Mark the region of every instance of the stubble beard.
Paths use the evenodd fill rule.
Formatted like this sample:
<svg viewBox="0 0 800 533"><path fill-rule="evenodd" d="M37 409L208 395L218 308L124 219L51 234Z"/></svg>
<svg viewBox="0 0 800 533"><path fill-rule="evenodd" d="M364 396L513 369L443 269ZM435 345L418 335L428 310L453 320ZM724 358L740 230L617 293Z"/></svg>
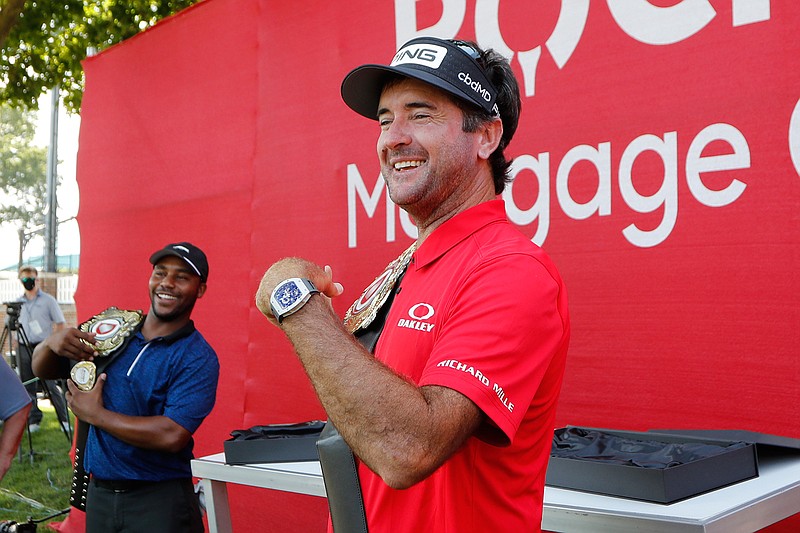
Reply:
<svg viewBox="0 0 800 533"><path fill-rule="evenodd" d="M151 310L154 316L162 322L170 322L175 321L185 316L190 316L194 306L194 301L188 306L177 308L167 313L160 313L157 309L157 301L158 297L153 293L151 296Z"/></svg>

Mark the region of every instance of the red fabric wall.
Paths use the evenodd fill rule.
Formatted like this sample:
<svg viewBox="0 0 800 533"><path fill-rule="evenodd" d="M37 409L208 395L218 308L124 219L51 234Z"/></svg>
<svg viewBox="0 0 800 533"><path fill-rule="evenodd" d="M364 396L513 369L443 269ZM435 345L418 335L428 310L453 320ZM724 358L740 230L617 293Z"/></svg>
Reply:
<svg viewBox="0 0 800 533"><path fill-rule="evenodd" d="M800 94L799 14L790 1L658 1L593 3L584 17L579 2L500 3L498 12L477 11L475 1L430 1L293 3L249 0L208 0L87 61L78 167L82 243L81 278L76 299L81 320L109 306L147 309L148 254L168 242L187 239L206 249L211 265L208 292L196 308L195 321L220 354L222 373L216 408L197 434L196 456L219 452L231 429L325 417L283 335L260 317L252 300L263 270L278 258L297 254L331 266L347 292L335 305L341 313L383 266L411 242L404 219L386 205L374 149L378 126L350 111L339 98L339 83L355 64L386 61L412 31L479 40L483 45L507 44L525 93L521 125L509 151L522 170L506 199L512 218L556 259L569 289L574 333L557 423L620 428L736 428L800 437L800 397L798 244L800 240L800 118L794 113ZM322 499L230 486L235 529L321 531L327 507ZM641 235L627 238L633 224ZM542 54L533 68L536 46Z"/></svg>

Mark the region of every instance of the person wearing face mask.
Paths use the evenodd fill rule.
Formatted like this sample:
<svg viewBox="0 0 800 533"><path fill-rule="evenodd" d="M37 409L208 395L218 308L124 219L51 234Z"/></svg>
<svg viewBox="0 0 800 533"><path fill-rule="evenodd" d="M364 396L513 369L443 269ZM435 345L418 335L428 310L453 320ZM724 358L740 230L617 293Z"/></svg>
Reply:
<svg viewBox="0 0 800 533"><path fill-rule="evenodd" d="M19 278L24 288L24 294L17 300L23 303L20 313L19 320L27 340L27 346L23 343L19 343L19 365L20 379L24 382L34 379L31 364L32 353L36 346L52 333L61 330L65 327L65 317L56 299L39 288L37 268L25 265L19 269ZM67 409L63 391L55 380L46 382L58 418L65 430L69 430ZM37 404L38 383L34 382L25 386L33 403L27 420L31 432L38 431L43 415Z"/></svg>

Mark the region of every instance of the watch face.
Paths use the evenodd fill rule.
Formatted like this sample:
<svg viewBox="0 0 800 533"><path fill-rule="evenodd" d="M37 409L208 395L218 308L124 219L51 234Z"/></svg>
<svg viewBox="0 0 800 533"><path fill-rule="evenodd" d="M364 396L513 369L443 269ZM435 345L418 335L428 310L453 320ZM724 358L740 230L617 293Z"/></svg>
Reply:
<svg viewBox="0 0 800 533"><path fill-rule="evenodd" d="M275 298L282 307L286 308L303 296L303 294L298 286L293 282L286 282L275 290Z"/></svg>
<svg viewBox="0 0 800 533"><path fill-rule="evenodd" d="M273 314L280 323L284 317L289 315L295 312L302 307L308 300L312 293L318 292L311 281L299 278L291 278L280 283L274 290L270 298L270 304Z"/></svg>

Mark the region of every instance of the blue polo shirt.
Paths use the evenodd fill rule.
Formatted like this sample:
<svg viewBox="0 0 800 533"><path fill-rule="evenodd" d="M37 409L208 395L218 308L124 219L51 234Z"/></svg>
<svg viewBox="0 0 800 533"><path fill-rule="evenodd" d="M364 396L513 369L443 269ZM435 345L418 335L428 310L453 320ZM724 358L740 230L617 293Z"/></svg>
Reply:
<svg viewBox="0 0 800 533"><path fill-rule="evenodd" d="M9 366L5 361L0 361L0 390L3 390L0 394L0 420L5 421L27 405L31 403L31 399L26 390L23 386L18 375Z"/></svg>
<svg viewBox="0 0 800 533"><path fill-rule="evenodd" d="M122 353L117 356L104 371L108 376L103 391L103 399L106 409L130 416L166 416L193 434L214 406L219 372L219 363L215 352L190 321L184 328L166 337L158 337L148 341L137 331ZM115 479L158 481L191 477L190 461L192 457L193 439L179 453L171 453L139 448L126 443L91 425L87 441L84 465L87 472L100 479L111 480Z"/></svg>

